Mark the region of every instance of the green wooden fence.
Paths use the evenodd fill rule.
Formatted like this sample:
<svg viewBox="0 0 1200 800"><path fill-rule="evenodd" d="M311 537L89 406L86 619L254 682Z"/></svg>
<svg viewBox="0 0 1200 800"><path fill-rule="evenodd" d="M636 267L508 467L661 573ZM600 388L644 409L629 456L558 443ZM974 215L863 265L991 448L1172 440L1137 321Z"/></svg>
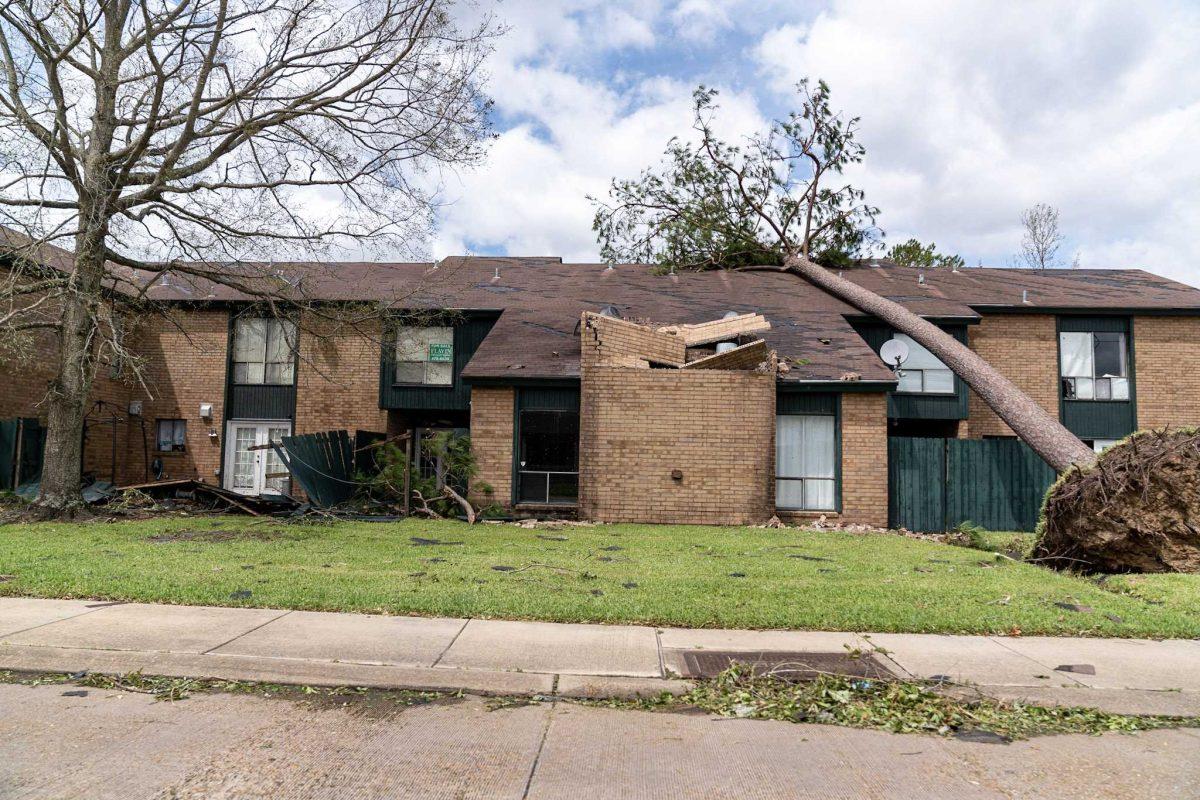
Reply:
<svg viewBox="0 0 1200 800"><path fill-rule="evenodd" d="M1013 439L976 440L900 437L890 437L888 446L889 466L889 525L916 531L944 531L967 521L992 530L1032 531L1036 526L1044 494L1055 479L1055 472L1023 442Z"/></svg>

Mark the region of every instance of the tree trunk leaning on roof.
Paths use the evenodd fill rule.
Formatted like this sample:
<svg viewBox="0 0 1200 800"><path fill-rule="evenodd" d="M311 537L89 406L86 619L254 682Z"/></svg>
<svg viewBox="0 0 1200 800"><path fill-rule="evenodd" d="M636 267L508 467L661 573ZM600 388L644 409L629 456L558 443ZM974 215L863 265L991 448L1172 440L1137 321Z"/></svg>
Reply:
<svg viewBox="0 0 1200 800"><path fill-rule="evenodd" d="M863 161L866 149L856 141L858 118L846 118L832 109L828 85L803 80L797 85L799 108L771 126L770 132L749 137L740 144L726 144L713 131L716 91L701 86L694 94L693 144L681 138L670 141L662 167L643 170L636 179L612 181L608 200L596 200L594 224L603 257L693 270L724 269L788 271L914 338L969 384L1011 429L1060 474L1073 465L1087 466L1095 462L1095 454L1056 419L965 345L904 307L837 275L835 269L851 266L878 234L874 224L879 210L865 202L864 193L842 178L845 168Z"/></svg>
<svg viewBox="0 0 1200 800"><path fill-rule="evenodd" d="M976 353L936 326L898 304L860 286L798 255L786 257L782 270L807 280L832 295L881 320L924 346L971 387L1006 424L1057 472L1062 473L1073 465L1088 466L1095 461L1097 455L1049 413Z"/></svg>

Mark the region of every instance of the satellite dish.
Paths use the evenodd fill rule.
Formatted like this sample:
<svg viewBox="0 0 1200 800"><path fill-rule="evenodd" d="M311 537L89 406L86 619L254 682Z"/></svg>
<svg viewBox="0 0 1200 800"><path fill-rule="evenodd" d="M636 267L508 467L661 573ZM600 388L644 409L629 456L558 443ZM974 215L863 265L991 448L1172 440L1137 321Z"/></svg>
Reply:
<svg viewBox="0 0 1200 800"><path fill-rule="evenodd" d="M908 358L910 353L908 345L902 341L893 339L884 343L880 351L880 355L883 361L891 367L898 367L904 363Z"/></svg>

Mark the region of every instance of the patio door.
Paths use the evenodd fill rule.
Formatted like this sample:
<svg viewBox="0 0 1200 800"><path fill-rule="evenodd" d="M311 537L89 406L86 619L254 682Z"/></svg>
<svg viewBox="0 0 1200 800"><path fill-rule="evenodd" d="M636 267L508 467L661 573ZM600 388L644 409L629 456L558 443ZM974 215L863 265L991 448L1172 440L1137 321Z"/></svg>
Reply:
<svg viewBox="0 0 1200 800"><path fill-rule="evenodd" d="M226 463L224 471L224 488L248 495L274 494L285 493L289 490L289 477L279 475L286 471L278 456L269 444L291 434L291 423L287 421L235 421L228 422L227 433Z"/></svg>

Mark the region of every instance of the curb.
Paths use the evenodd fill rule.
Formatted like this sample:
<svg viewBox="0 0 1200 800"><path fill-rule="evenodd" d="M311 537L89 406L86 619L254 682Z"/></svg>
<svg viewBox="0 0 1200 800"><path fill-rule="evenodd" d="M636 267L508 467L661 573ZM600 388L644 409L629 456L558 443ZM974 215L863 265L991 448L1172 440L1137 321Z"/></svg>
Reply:
<svg viewBox="0 0 1200 800"><path fill-rule="evenodd" d="M635 699L655 696L665 691L680 695L692 687L687 681L662 679L403 666L213 654L75 649L3 644L0 648L0 669L29 672L72 673L85 670L116 675L138 671L148 675L200 679L204 678L325 687L360 686L377 689L456 692L485 696L557 696L581 699Z"/></svg>

